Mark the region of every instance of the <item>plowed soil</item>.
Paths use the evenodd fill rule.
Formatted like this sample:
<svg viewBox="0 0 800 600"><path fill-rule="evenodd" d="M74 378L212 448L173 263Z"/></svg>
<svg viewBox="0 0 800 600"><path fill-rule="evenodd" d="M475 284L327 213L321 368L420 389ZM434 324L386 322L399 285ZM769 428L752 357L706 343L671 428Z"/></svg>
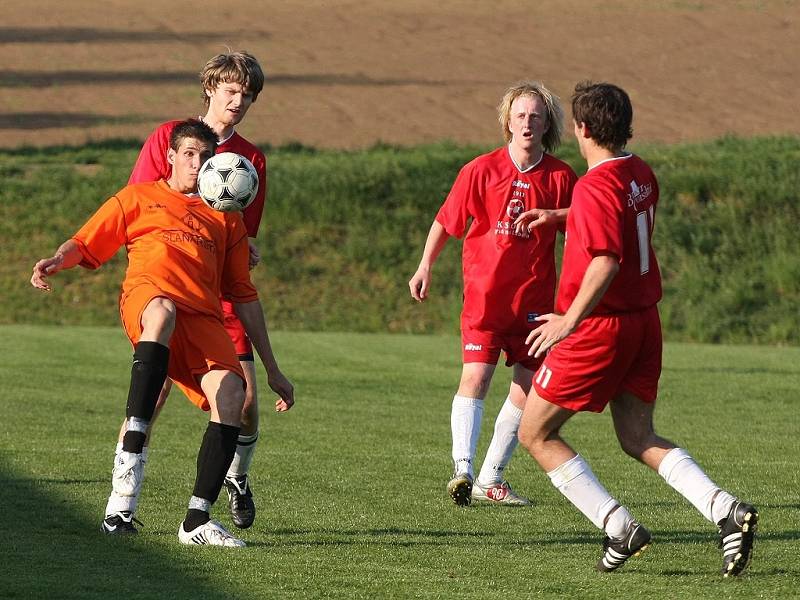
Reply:
<svg viewBox="0 0 800 600"><path fill-rule="evenodd" d="M381 142L406 145L446 139L462 142L493 143L501 141L494 108L508 85L521 79L541 79L567 102L575 83L585 79L613 81L630 91L635 106L635 140L674 142L703 140L725 135L800 134L800 120L795 117L800 101L800 1L585 0L395 0L322 0L242 1L12 0L4 4L0 36L3 59L0 75L0 146L75 144L110 138L142 138L162 120L197 115L203 111L197 73L209 57L228 48L249 50L259 58L267 73L266 87L239 130L255 141L277 145L292 141L319 147L358 148Z"/></svg>

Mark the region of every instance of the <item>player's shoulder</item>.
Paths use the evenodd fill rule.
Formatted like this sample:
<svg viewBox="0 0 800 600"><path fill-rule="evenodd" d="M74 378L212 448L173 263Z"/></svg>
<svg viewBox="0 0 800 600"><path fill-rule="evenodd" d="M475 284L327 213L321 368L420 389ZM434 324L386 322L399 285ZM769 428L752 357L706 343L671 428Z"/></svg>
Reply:
<svg viewBox="0 0 800 600"><path fill-rule="evenodd" d="M266 160L264 152L257 146L235 131L231 137L219 146L218 151L224 152L225 151L235 152L244 156L253 162Z"/></svg>
<svg viewBox="0 0 800 600"><path fill-rule="evenodd" d="M169 138L169 137L176 126L182 120L172 120L161 123L154 129L149 137L152 138Z"/></svg>
<svg viewBox="0 0 800 600"><path fill-rule="evenodd" d="M495 166L499 164L506 164L509 160L508 151L506 147L502 146L491 151L477 156L468 163L468 165L481 166Z"/></svg>
<svg viewBox="0 0 800 600"><path fill-rule="evenodd" d="M510 163L507 150L504 146L494 150L477 156L466 163L461 169L461 173L466 174L479 174L493 172L508 166Z"/></svg>

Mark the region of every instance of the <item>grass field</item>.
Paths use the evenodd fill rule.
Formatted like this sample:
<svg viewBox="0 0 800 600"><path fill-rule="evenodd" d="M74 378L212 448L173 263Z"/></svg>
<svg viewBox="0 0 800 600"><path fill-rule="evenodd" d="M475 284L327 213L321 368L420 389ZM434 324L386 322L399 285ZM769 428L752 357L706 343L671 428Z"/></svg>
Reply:
<svg viewBox="0 0 800 600"><path fill-rule="evenodd" d="M176 534L194 478L196 452L206 418L175 392L156 430L139 515L145 526L136 538L108 539L98 529L108 490L116 428L123 415L131 350L118 328L0 326L0 578L3 598L204 598L381 597L724 598L783 598L797 596L799 522L797 393L800 388L800 348L667 345L658 416L659 432L688 448L716 481L759 506L761 522L754 562L745 577L723 582L715 530L658 477L624 456L614 443L609 415L580 415L566 428L565 435L588 459L599 477L654 533L654 546L612 576L593 572L601 535L559 495L530 459L518 450L508 470L512 484L537 502L533 509L455 508L445 496L444 484L449 475L449 405L459 368L455 336L277 333L272 339L283 367L296 383L298 404L289 414L277 415L265 409L272 401L262 394L262 440L252 474L260 512L254 527L243 534L250 547L240 551L179 546ZM506 383L502 368L487 401L480 453L484 452ZM220 502L216 514L230 523Z"/></svg>

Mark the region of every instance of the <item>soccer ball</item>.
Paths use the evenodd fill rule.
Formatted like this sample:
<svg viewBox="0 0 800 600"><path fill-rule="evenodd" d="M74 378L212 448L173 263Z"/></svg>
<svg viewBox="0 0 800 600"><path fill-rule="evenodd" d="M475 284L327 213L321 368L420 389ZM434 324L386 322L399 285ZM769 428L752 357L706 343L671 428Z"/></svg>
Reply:
<svg viewBox="0 0 800 600"><path fill-rule="evenodd" d="M238 154L230 152L223 152L213 156L202 165L198 178L198 191L201 198L207 205L213 209L224 212L244 210L255 198L258 190L259 180L255 167L248 159Z"/></svg>

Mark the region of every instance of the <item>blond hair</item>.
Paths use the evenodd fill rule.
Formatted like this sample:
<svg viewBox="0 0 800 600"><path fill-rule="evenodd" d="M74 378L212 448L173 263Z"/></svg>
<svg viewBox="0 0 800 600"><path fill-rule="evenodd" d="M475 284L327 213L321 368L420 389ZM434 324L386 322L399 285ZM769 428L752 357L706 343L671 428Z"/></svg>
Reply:
<svg viewBox="0 0 800 600"><path fill-rule="evenodd" d="M215 90L222 83L237 83L241 85L252 94L254 103L263 87L265 77L260 65L255 57L246 52L239 51L220 54L210 59L200 72L200 80L203 90L203 97L205 104L209 104L210 100L206 92Z"/></svg>
<svg viewBox="0 0 800 600"><path fill-rule="evenodd" d="M506 92L497 108L503 135L506 143L510 143L512 137L509 126L511 106L516 99L522 96L531 96L540 98L545 105L546 109L547 129L543 135L542 144L546 151L552 152L560 145L563 128L564 113L560 103L560 99L541 83L536 81L525 81L517 84L509 88Z"/></svg>

